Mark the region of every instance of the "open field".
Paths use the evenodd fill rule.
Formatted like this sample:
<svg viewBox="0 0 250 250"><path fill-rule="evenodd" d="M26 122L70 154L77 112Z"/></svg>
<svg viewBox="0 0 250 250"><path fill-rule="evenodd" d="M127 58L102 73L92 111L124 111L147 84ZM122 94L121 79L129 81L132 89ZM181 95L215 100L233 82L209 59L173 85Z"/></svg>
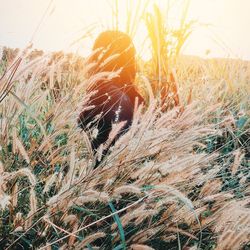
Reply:
<svg viewBox="0 0 250 250"><path fill-rule="evenodd" d="M1 81L1 135L0 139L1 181L1 235L0 244L2 248L16 249L34 247L45 249L78 249L82 248L95 249L96 244L105 249L124 249L128 247L132 249L215 249L248 249L249 245L244 247L249 241L250 224L249 197L250 140L249 127L249 91L250 63L239 60L212 59L206 60L195 57L180 57L176 63L175 81L178 85L179 105L163 112L159 106L148 81L154 76L146 74L151 62L146 63L138 75L137 83L148 102L143 109L138 109L131 129L115 145L100 167L93 169L93 157L88 136L77 127L76 119L80 109L86 100L85 88L90 83L101 77L110 77L110 73L106 75L91 75L87 74L91 67L86 60L73 55L55 54L51 55L39 54L31 56L27 52L11 80L11 91L3 98L4 94L10 87L4 85L14 70L6 62L6 55L2 63L2 73L6 67L10 69ZM19 61L13 59L14 65Z"/></svg>
<svg viewBox="0 0 250 250"><path fill-rule="evenodd" d="M250 62L237 59L204 59L199 57L182 55L181 51L196 22L187 22L187 5L183 10L183 15L179 27L169 30L159 9L156 5L151 13L143 13L150 44L151 60L145 61L138 55L137 60L138 70L135 83L145 100L145 105L136 107L132 126L111 148L98 167L94 168L96 160L102 159L102 154L119 131L119 124L113 127L109 140L99 147L95 155L90 144L96 130L82 131L77 125L77 119L81 110L87 107L91 94L86 94L86 87L99 81L115 77L119 72L94 72L95 66L90 60L91 56L84 58L78 55L61 52L47 53L28 47L24 50L0 48L0 249L132 249L136 250L167 249L226 249L250 249ZM140 3L133 12L128 12L127 32L132 36L136 22L140 20ZM118 29L118 9L113 16L114 29Z"/></svg>

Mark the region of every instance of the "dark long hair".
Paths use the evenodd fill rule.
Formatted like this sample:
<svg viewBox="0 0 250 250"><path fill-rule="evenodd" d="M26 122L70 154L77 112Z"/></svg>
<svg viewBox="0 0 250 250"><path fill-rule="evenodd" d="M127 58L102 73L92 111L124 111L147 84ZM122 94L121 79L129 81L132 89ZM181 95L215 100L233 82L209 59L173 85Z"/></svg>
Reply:
<svg viewBox="0 0 250 250"><path fill-rule="evenodd" d="M118 31L105 31L100 34L95 41L93 48L93 51L96 51L92 57L91 60L98 63L99 67L99 71L114 71L121 70L120 74L118 79L116 79L116 83L121 85L131 83L134 81L136 73L136 68L135 49L134 45L130 37L126 34L122 32Z"/></svg>

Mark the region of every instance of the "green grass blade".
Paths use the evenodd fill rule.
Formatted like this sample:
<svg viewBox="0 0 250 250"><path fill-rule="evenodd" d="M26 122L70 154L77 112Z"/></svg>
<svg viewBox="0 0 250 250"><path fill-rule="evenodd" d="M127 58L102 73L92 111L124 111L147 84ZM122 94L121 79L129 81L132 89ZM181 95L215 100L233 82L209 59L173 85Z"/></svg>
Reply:
<svg viewBox="0 0 250 250"><path fill-rule="evenodd" d="M120 235L120 237L122 242L123 243L115 248L116 250L121 249L126 249L125 233L118 214L114 214L113 217L113 218L116 223L117 224ZM110 206L112 212L115 213L116 211L116 210L112 202L109 202L109 206ZM122 248L119 247L123 246L122 247Z"/></svg>

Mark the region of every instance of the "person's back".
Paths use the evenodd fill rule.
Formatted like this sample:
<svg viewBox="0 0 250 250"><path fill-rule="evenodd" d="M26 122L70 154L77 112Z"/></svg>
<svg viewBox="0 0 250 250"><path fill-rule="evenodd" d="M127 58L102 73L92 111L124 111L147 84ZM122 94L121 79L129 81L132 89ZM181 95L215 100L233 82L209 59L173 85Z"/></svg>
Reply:
<svg viewBox="0 0 250 250"><path fill-rule="evenodd" d="M95 127L98 129L98 133L96 137L92 139L92 147L95 151L101 144L106 142L109 136L113 123L117 123L122 121L126 121L122 131L118 134L113 142L123 133L128 130L132 122L135 102L137 97L139 106L143 101L143 99L136 89L133 83L135 78L136 71L135 50L131 39L124 33L117 31L107 31L102 33L96 40L93 50L99 50L92 59L92 60L98 64L97 71L100 72L105 72L121 70L119 76L107 81L101 81L94 85L88 88L88 92L96 92L91 97L88 103L89 106L93 106L93 108L82 111L79 116L78 122L80 127L84 129Z"/></svg>

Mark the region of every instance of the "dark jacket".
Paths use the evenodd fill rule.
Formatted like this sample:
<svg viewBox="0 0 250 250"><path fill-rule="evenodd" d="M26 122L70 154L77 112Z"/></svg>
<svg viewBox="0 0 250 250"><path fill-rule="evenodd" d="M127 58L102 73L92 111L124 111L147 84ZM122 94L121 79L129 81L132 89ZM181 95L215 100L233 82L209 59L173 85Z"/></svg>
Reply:
<svg viewBox="0 0 250 250"><path fill-rule="evenodd" d="M108 139L110 132L112 128L112 123L117 123L123 121L127 121L123 128L121 132L117 135L112 144L118 139L120 135L121 135L128 130L132 123L135 103L136 96L138 99L138 105L142 104L144 100L142 96L138 92L133 84L120 86L111 81L112 82L103 82L96 85L91 91L98 91L90 99L88 105L93 107L92 109L81 112L79 116L78 123L82 129L91 128L95 126L98 130L97 137L92 140L92 148L95 150L103 143ZM98 115L100 118L96 119Z"/></svg>

